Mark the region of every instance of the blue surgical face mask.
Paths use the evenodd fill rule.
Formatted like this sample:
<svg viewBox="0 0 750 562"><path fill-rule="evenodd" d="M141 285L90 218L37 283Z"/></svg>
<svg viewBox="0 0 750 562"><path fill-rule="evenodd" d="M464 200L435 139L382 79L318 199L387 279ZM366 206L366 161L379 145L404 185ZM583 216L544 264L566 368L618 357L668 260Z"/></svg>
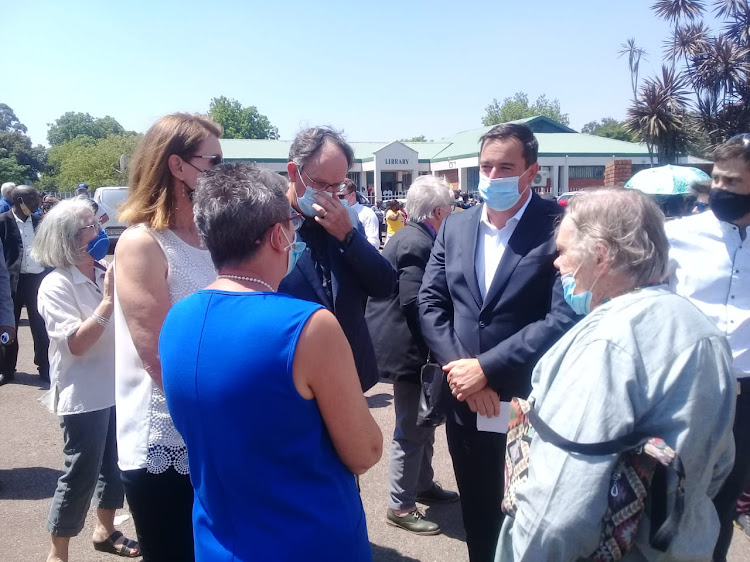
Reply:
<svg viewBox="0 0 750 562"><path fill-rule="evenodd" d="M480 195L486 204L491 208L498 211L504 211L510 209L518 202L522 195L518 189L520 180L526 172L519 176L502 178L496 178L492 179L480 172L479 179L478 190Z"/></svg>
<svg viewBox="0 0 750 562"><path fill-rule="evenodd" d="M586 315L590 313L591 309L591 303L593 295L592 291L599 278L596 279L589 290L574 295L576 284L575 275L581 267L580 265L574 273L566 273L561 276L561 281L563 289L564 298L574 312L579 315Z"/></svg>
<svg viewBox="0 0 750 562"><path fill-rule="evenodd" d="M96 237L90 240L86 248L89 255L96 260L100 260L106 257L109 246L109 239L107 234L104 229L101 229Z"/></svg>
<svg viewBox="0 0 750 562"><path fill-rule="evenodd" d="M282 233L289 244L285 249L289 249L288 258L288 268L285 275L289 275L293 270L297 262L303 253L306 247L306 243L298 239L298 235L295 231L295 236L294 241L291 242L282 228Z"/></svg>
<svg viewBox="0 0 750 562"><path fill-rule="evenodd" d="M330 192L323 190L318 191L313 189L313 187L305 184L305 192L303 196L297 198L298 207L304 216L312 218L319 214L314 210L312 206L316 201L313 194L317 193L322 194L330 197L334 196ZM303 173L301 168L298 168L298 176L301 182L305 182L302 177Z"/></svg>

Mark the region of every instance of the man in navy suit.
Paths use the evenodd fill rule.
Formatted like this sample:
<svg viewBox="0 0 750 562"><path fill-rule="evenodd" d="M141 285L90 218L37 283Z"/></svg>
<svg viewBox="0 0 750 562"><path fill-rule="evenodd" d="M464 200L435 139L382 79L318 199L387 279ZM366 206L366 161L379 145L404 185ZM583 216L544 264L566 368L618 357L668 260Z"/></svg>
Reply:
<svg viewBox="0 0 750 562"><path fill-rule="evenodd" d="M300 131L291 147L287 169L291 183L288 192L289 203L306 218L297 233L307 246L295 268L280 284L279 290L302 299L322 304L336 316L351 346L362 389L366 391L377 383L379 376L372 343L364 315L364 307L367 297L387 297L396 283L396 273L388 261L367 241L355 213L339 201L337 195L354 160L353 150L336 131L329 128L317 127Z"/></svg>
<svg viewBox="0 0 750 562"><path fill-rule="evenodd" d="M501 401L507 402L514 396L527 397L531 387L531 372L537 360L575 321L575 315L564 300L559 275L553 264L556 254L554 232L563 210L556 202L543 200L530 189L538 170L538 143L529 126L504 123L491 129L481 138L479 191L484 203L447 218L436 239L419 294L420 319L424 340L446 373L446 401L449 411L446 432L459 490L470 558L472 562L492 561L502 521L501 503L503 490L505 434L477 430L477 412L488 417L498 416Z"/></svg>

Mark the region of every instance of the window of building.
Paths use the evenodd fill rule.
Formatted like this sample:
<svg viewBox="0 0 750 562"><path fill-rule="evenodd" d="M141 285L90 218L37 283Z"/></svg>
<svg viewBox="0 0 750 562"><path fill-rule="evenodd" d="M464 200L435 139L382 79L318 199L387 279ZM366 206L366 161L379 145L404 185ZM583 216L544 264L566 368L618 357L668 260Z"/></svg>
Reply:
<svg viewBox="0 0 750 562"><path fill-rule="evenodd" d="M603 166L569 166L569 179L603 179L605 167Z"/></svg>

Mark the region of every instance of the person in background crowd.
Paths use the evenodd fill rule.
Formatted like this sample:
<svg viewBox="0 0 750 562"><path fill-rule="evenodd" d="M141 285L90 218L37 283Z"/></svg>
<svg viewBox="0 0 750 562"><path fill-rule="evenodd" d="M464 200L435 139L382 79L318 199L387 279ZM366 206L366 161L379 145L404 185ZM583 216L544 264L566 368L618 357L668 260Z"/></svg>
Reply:
<svg viewBox="0 0 750 562"><path fill-rule="evenodd" d="M343 187L338 195L339 199L344 202L356 212L359 220L363 227L367 240L375 249L379 249L380 245L380 227L378 219L374 211L369 207L365 206L358 202L357 197L357 191L356 187L351 179L346 178L343 183Z"/></svg>
<svg viewBox="0 0 750 562"><path fill-rule="evenodd" d="M0 195L2 196L0 199L0 213L6 212L10 210L13 204L12 199L12 193L16 186L16 184L12 182L4 182L0 188Z"/></svg>
<svg viewBox="0 0 750 562"><path fill-rule="evenodd" d="M114 398L114 326L109 323L113 308L113 271L102 259L106 254L109 243L88 201L73 199L62 203L49 213L40 226L31 253L39 263L55 268L41 283L38 296L39 311L45 322L50 339L51 373L51 388L46 398L51 411L60 417L64 438L65 471L58 481L47 524L52 543L47 562L67 562L69 541L83 529L92 495L96 495L97 520L93 535L94 549L133 558L140 555L137 543L127 539L114 526L115 511L123 506L123 488L118 467Z"/></svg>
<svg viewBox="0 0 750 562"><path fill-rule="evenodd" d="M397 199L393 199L386 202L386 208L385 219L387 227L386 245L394 234L404 226L406 225L406 217L404 213L401 209L401 204Z"/></svg>
<svg viewBox="0 0 750 562"><path fill-rule="evenodd" d="M49 362L48 355L49 341L43 320L37 310L37 294L42 280L49 270L37 262L31 254L31 250L40 218L34 214L39 209L40 199L38 193L29 185L19 185L13 191L12 196L14 203L11 210L0 215L0 238L2 242L4 257L10 277L10 286L14 307L16 330L20 319L22 307L26 307L34 345L34 360L42 381L49 382ZM16 371L18 352L18 343L15 339L5 347L0 368L5 383L12 380Z"/></svg>
<svg viewBox="0 0 750 562"><path fill-rule="evenodd" d="M98 204L94 203L89 192L89 188L88 184L84 183L79 183L76 190L77 196L86 198L91 200L94 205L95 210L97 218L100 224L105 224L109 219L108 215Z"/></svg>
<svg viewBox="0 0 750 562"><path fill-rule="evenodd" d="M382 254L397 271L398 281L390 296L383 298L370 298L367 305L366 317L373 340L380 375L393 381L393 391L396 422L390 453L389 473L390 500L386 515L386 522L417 534L436 534L440 532L439 524L426 520L414 502L431 503L443 503L459 500L456 493L443 490L433 479L432 459L435 427L417 427L417 416L421 389L420 369L428 360L428 349L421 336L417 306L417 297L433 243L442 222L451 212L453 198L446 181L431 175L417 177L408 190L406 206L411 219L406 226L394 235Z"/></svg>
<svg viewBox="0 0 750 562"><path fill-rule="evenodd" d="M60 202L60 199L52 195L43 193L42 196L42 206L41 204L42 211L42 215L43 215L50 211L56 204Z"/></svg>
<svg viewBox="0 0 750 562"><path fill-rule="evenodd" d="M711 187L711 181L707 181L695 182L692 184L691 189L692 194L695 198L694 206L691 213L695 214L705 212L709 207L709 198Z"/></svg>
<svg viewBox="0 0 750 562"><path fill-rule="evenodd" d="M559 274L553 264L556 257L554 231L563 209L555 202L542 200L530 187L537 172L538 142L528 125L504 124L492 128L481 138L479 191L486 204L447 217L438 234L424 276L418 300L422 335L434 358L445 370L448 414L446 433L460 495L470 561L477 562L492 561L502 520L501 507L506 434L495 431L480 431L477 427L477 413L489 418L500 415L499 397L508 402L514 396L526 397L530 391L531 371L541 355L574 324L575 315L564 299Z"/></svg>
<svg viewBox="0 0 750 562"><path fill-rule="evenodd" d="M750 484L750 347L750 245L746 239L750 221L750 133L733 137L717 148L713 155L714 163L709 201L710 212L700 213L668 224L667 229L670 245L670 284L677 293L690 299L727 336L734 355L734 373L738 381L739 394L736 398L736 414L734 425L736 456L734 467L714 501L721 525L721 529L713 557L718 562L725 560L731 541L737 501L741 494Z"/></svg>
<svg viewBox="0 0 750 562"><path fill-rule="evenodd" d="M163 391L161 365L158 353L158 337L166 314L173 304L211 283L217 277L210 256L202 244L194 222L192 200L198 177L222 161L220 142L221 126L203 116L177 113L162 118L151 127L138 145L131 164L129 195L118 211L120 221L133 225L122 234L115 251L116 403L119 462L128 503L135 522L138 539L145 562L170 560L188 562L194 559L192 524L193 491L190 481L186 448L170 417Z"/></svg>
<svg viewBox="0 0 750 562"><path fill-rule="evenodd" d="M13 301L11 294L10 276L7 268L5 262L2 242L0 242L0 335L7 334L4 339L3 346L10 344L16 340L16 330ZM0 386L8 382L2 372L0 372ZM4 354L4 348L0 348L0 354Z"/></svg>
<svg viewBox="0 0 750 562"><path fill-rule="evenodd" d="M198 560L331 560L364 561L371 559L364 512L353 474L362 474L380 460L383 438L362 394L350 348L336 318L321 305L276 292L281 280L291 271L306 245L297 238L293 224L302 218L290 208L284 178L250 164L231 163L207 172L199 179L195 202L196 224L220 277L205 289L177 303L168 314L161 333L160 350L165 394L176 426L187 443L195 496L194 522L196 553Z"/></svg>
<svg viewBox="0 0 750 562"><path fill-rule="evenodd" d="M633 548L623 560L709 560L719 525L711 500L731 468L733 455L731 430L734 406L734 387L729 346L714 324L689 303L661 284L669 258L663 215L651 198L635 190L599 189L570 198L556 239L560 255L554 262L562 274L566 300L574 310L587 315L543 356L534 370L530 401L541 419L562 437L577 443L601 443L635 434L659 437L678 453L686 473L684 515L665 555L649 547L648 516L642 522ZM575 455L543 440L537 432L531 443L528 479L518 487L516 516L505 518L496 557L497 562L532 559L570 561L589 558L598 546L617 455Z"/></svg>
<svg viewBox="0 0 750 562"><path fill-rule="evenodd" d="M378 374L376 360L364 316L364 303L368 297L381 297L389 295L396 281L395 271L354 225L348 211L333 194L338 192L354 159L353 150L336 131L322 126L301 131L292 143L287 166L290 183L287 195L292 207L305 217L298 234L307 247L292 272L281 281L279 290L301 299L322 304L336 316L352 349L362 390L366 391L378 382Z"/></svg>

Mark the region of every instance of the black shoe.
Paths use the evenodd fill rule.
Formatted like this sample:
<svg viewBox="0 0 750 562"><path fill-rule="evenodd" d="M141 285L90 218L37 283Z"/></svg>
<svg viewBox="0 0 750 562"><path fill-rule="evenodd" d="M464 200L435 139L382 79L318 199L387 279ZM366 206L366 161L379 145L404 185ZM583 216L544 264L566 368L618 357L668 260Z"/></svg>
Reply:
<svg viewBox="0 0 750 562"><path fill-rule="evenodd" d="M10 382L14 380L14 374L15 373L11 374L0 373L0 385L2 385Z"/></svg>
<svg viewBox="0 0 750 562"><path fill-rule="evenodd" d="M741 514L735 519L734 524L738 527L743 530L746 536L750 537L750 514Z"/></svg>
<svg viewBox="0 0 750 562"><path fill-rule="evenodd" d="M416 508L411 512L403 516L397 516L393 509L388 508L386 522L391 525L396 526L418 535L435 535L441 532L438 524L426 520L421 512Z"/></svg>
<svg viewBox="0 0 750 562"><path fill-rule="evenodd" d="M416 501L425 504L430 504L449 503L458 501L459 495L455 492L444 490L438 482L433 482L432 488L422 492L418 492L416 496Z"/></svg>
<svg viewBox="0 0 750 562"><path fill-rule="evenodd" d="M50 383L49 369L48 368L46 369L39 369L39 375L42 381L48 383Z"/></svg>

